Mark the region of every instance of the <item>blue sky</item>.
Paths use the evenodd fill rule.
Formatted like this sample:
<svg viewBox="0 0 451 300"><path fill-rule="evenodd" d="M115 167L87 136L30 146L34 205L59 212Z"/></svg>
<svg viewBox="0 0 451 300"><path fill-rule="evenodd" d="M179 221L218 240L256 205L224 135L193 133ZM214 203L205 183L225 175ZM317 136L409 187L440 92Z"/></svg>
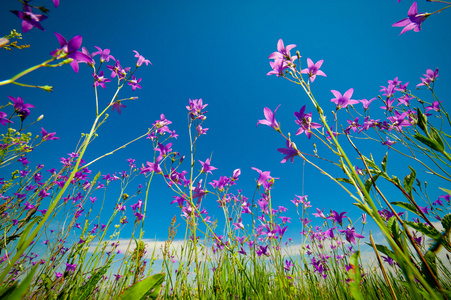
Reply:
<svg viewBox="0 0 451 300"><path fill-rule="evenodd" d="M285 141L267 126L256 126L258 120L263 119L263 107L273 110L281 104L276 116L285 132L296 133L293 113L306 104L308 112L314 109L301 88L280 78L265 75L270 69L268 56L276 50L277 41L282 38L286 44L296 44L305 67L307 56L315 62L324 58L322 69L328 77L317 77L312 87L315 96L329 115L334 108L332 90L345 91L354 87L353 99L372 98L379 95L380 86L397 77L413 89L427 69L440 69L435 91L446 107L450 108L447 96L451 94L451 81L450 35L446 28L451 28L449 10L432 16L423 23L423 30L417 33L410 31L400 36L401 28L393 28L392 24L406 17L412 1L316 1L139 1L64 1L54 10L52 2L35 0L36 4L48 6L51 10L50 17L41 23L47 31L34 29L24 34L23 43L32 44L31 49L2 53L0 75L3 80L50 57L49 52L59 47L54 31L69 39L76 35L83 35L83 44L91 53L95 46L111 49L111 54L125 66L132 66L137 61L132 51L136 50L152 62L152 66L140 68L136 75L142 78L142 88L133 91L126 86L121 92L122 97L138 96L139 100L126 103L121 115L113 111L88 151L86 161L91 160L146 132L162 112L172 123L170 127L180 135L173 143L173 149L188 156L187 111L188 100L201 98L207 103L208 117L204 127L209 128L208 134L199 140L197 158L203 161L212 155L212 165L218 168L207 180L218 179L220 175L231 176L234 169L241 168L242 175L238 185L249 198L254 193L256 173L251 167L271 172L271 176L280 178L273 189L273 205L284 205L290 209L288 215L296 219L294 208L289 200L302 193L302 162L299 158L293 163L280 164L283 156L275 149L285 147ZM44 163L47 169L59 165L59 158L74 150L82 132L88 132L94 118L95 100L90 67L82 65L77 75L69 66L39 70L23 78L23 83L55 86L52 93L10 85L2 87L0 101L2 105L8 102L7 96L21 96L25 102L35 105L31 118L44 114L44 118L34 129L37 134L41 126L50 132L56 131L59 140L47 143L30 156L31 163ZM315 207L346 211L355 219L360 215L352 200L328 179L307 164L304 173L304 192ZM173 194L157 179L151 193L146 236L165 240L171 217L180 215L179 209L169 205ZM113 173L128 169L126 159L132 157L141 165L154 156L150 142L143 140L93 165L92 170ZM18 1L8 0L0 14L2 35L14 28L20 29L20 20L7 10L21 10ZM408 174L407 164L389 157L389 168L401 178ZM359 146L380 160L386 152L386 147L361 142ZM107 104L115 90L113 82L99 92L100 103ZM300 149L312 149L312 142L303 135L292 139ZM432 12L443 6L439 4L420 1L418 10ZM221 218L221 213L213 199L207 204L211 214ZM286 234L294 238L298 237L300 224L294 224ZM426 91L417 91L419 97L430 97ZM333 174L343 177L336 169ZM443 184L433 179L431 183ZM113 205L117 198L111 197Z"/></svg>

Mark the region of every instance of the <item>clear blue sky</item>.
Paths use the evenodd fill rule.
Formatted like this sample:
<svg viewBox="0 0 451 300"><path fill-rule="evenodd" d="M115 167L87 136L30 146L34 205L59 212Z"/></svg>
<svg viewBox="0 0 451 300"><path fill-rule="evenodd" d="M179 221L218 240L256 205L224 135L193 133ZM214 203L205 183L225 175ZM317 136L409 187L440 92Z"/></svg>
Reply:
<svg viewBox="0 0 451 300"><path fill-rule="evenodd" d="M313 108L300 88L280 78L265 75L270 69L268 55L275 51L278 39L282 38L286 44L296 44L304 62L308 56L315 62L324 58L322 69L328 77L317 77L312 90L327 112L334 109L332 89L342 92L354 87L353 99L372 98L378 95L381 86L398 76L401 81L410 83L409 88L413 89L427 69L440 69L436 92L448 109L451 84L450 32L450 10L431 17L423 23L423 30L418 33L410 31L400 36L401 28L393 28L392 24L406 17L412 1L324 1L115 1L61 0L60 6L55 10L51 1L34 1L38 5L46 4L51 10L50 17L41 23L47 31L34 29L24 34L23 42L33 45L30 49L0 55L0 79L7 79L25 68L44 61L59 46L53 32L57 32L69 39L76 35L83 35L83 44L91 53L95 46L112 49L110 53L126 67L136 63L132 50L136 50L152 62L152 66L139 68L137 75L142 78L142 88L133 92L127 87L121 92L123 97L138 96L139 100L126 103L121 115L113 111L86 155L88 161L144 133L162 113L174 123L169 126L181 136L173 142L173 148L188 156L187 120L185 107L190 99L202 98L208 105L207 134L199 141L197 159L204 161L212 155L212 165L218 168L207 180L218 179L220 175L231 176L234 169L241 168L242 175L238 185L248 197L252 197L257 174L251 167L271 172L272 177L279 177L273 192L273 205L286 205L294 222L287 235L297 238L300 226L295 220L294 207L289 200L302 193L302 163L299 158L293 163L280 164L283 156L275 150L285 146L285 141L268 127L255 125L263 116L263 107L274 109L281 104L276 116L285 132L289 131L294 135L297 129L293 114L306 104L309 112ZM43 113L45 117L35 129L37 134L41 126L50 132L56 131L59 140L47 143L29 157L32 163L44 163L47 168L59 166L59 158L74 150L81 132L88 132L94 118L95 101L90 68L82 64L77 75L68 65L62 68L39 70L23 78L23 83L55 86L53 93L10 85L1 88L0 104L7 103L7 96L20 97L36 106L32 111L32 120ZM310 166L305 166L305 191L314 207L351 211L351 216L356 218L361 214L340 189ZM147 227L146 236L165 239L172 215L180 215L179 209L169 205L173 194L156 179L150 200L151 208L148 212L149 224L160 225ZM140 165L153 157L151 144L147 141L141 141L93 165L92 170L112 173L127 169L126 159L132 157ZM0 13L2 36L14 28L20 29L20 20L7 10L21 10L20 4L13 0L4 1ZM105 90L99 89L100 103L107 103L115 90L113 81ZM380 159L387 149L378 145L361 145ZM418 10L432 12L443 6L419 0ZM300 149L311 149L311 142L303 135L293 139ZM402 178L408 173L407 164L397 164L392 168ZM211 197L211 203L206 204L212 215L222 215ZM420 90L419 95L427 97L428 93Z"/></svg>

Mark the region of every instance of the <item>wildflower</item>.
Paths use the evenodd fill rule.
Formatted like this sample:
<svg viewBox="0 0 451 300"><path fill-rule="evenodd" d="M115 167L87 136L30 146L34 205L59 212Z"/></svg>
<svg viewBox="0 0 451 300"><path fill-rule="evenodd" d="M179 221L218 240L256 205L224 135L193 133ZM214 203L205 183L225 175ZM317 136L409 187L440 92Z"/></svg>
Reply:
<svg viewBox="0 0 451 300"><path fill-rule="evenodd" d="M115 58L111 55L110 54L110 49L106 49L102 50L100 47L96 46L94 47L98 49L98 51L92 53L92 57L97 56L95 55L100 55L100 61L102 62L106 61L109 62L109 59L115 60Z"/></svg>
<svg viewBox="0 0 451 300"><path fill-rule="evenodd" d="M24 206L25 211L26 210L33 209L35 208L35 206L31 204L27 201Z"/></svg>
<svg viewBox="0 0 451 300"><path fill-rule="evenodd" d="M300 110L299 112L295 112L294 114L297 119L296 121L295 119L295 123L299 125L300 127L296 133L296 136L305 132L306 136L310 139L311 137L311 133L312 133L311 129L320 128L321 126L320 124L311 122L312 117L312 113L307 113L306 115L305 110L306 106L304 105Z"/></svg>
<svg viewBox="0 0 451 300"><path fill-rule="evenodd" d="M295 59L291 57L290 50L297 46L293 44L292 44L285 47L282 39L279 39L277 46L277 52L273 52L268 58L277 60L279 59L283 61L283 60L287 60L291 62Z"/></svg>
<svg viewBox="0 0 451 300"><path fill-rule="evenodd" d="M75 271L76 269L77 264L76 266L76 264L72 264L66 263L66 272Z"/></svg>
<svg viewBox="0 0 451 300"><path fill-rule="evenodd" d="M297 149L293 148L293 143L288 140L286 142L287 148L280 148L276 150L285 155L286 155L281 162L282 163L284 163L288 161L289 160L291 160L292 164L294 161L294 157L298 155Z"/></svg>
<svg viewBox="0 0 451 300"><path fill-rule="evenodd" d="M326 219L326 217L323 212L324 210L325 209L321 210L317 208L316 207L317 213L313 213L314 216L316 217L320 217L324 219Z"/></svg>
<svg viewBox="0 0 451 300"><path fill-rule="evenodd" d="M288 66L286 62L282 59L275 59L275 61L273 62L269 62L271 67L273 70L268 72L267 75L272 75L274 74L278 77L283 76L283 71L288 68Z"/></svg>
<svg viewBox="0 0 451 300"><path fill-rule="evenodd" d="M240 229L244 229L244 226L242 222L242 218L240 217L238 221L239 222L233 223L231 224L235 227L233 228L237 230Z"/></svg>
<svg viewBox="0 0 451 300"><path fill-rule="evenodd" d="M142 87L138 84L141 82L142 78L136 79L134 75L132 75L132 80L129 80L128 84L131 86L132 86L132 91L135 91L136 87L137 88L141 89Z"/></svg>
<svg viewBox="0 0 451 300"><path fill-rule="evenodd" d="M388 117L388 118L392 123L389 128L389 131L395 128L399 131L402 132L402 127L411 126L412 124L406 119L404 118L407 116L408 112L404 112L401 114L397 111L395 111L395 116Z"/></svg>
<svg viewBox="0 0 451 300"><path fill-rule="evenodd" d="M429 86L432 81L433 83L438 76L438 69L437 67L435 71L430 70L432 69L427 69L426 74L424 74L422 75L426 77L424 78L419 78L421 79L421 83L416 86L417 88L420 86Z"/></svg>
<svg viewBox="0 0 451 300"><path fill-rule="evenodd" d="M285 263L284 269L287 271L289 271L292 266L294 266L291 260L286 260Z"/></svg>
<svg viewBox="0 0 451 300"><path fill-rule="evenodd" d="M364 236L356 233L354 227L353 228L349 228L349 227L344 230L339 229L340 232L346 234L346 240L351 243L354 243L355 245L355 238L364 238Z"/></svg>
<svg viewBox="0 0 451 300"><path fill-rule="evenodd" d="M331 214L327 219L334 220L334 221L342 226L343 219L345 215L348 212L343 212L339 214L339 213L333 210Z"/></svg>
<svg viewBox="0 0 451 300"><path fill-rule="evenodd" d="M107 66L108 69L112 72L111 74L111 78L115 78L117 75L120 81L126 78L127 73L130 69L130 67L122 68L118 59L116 61L114 66Z"/></svg>
<svg viewBox="0 0 451 300"><path fill-rule="evenodd" d="M134 214L137 218L139 221L143 219L143 214L139 213L140 212L135 212Z"/></svg>
<svg viewBox="0 0 451 300"><path fill-rule="evenodd" d="M104 72L102 71L104 70L100 71L98 75L94 73L93 72L94 84L93 86L95 87L99 86L99 85L105 89L106 88L105 83L110 82L111 82L111 80L104 77Z"/></svg>
<svg viewBox="0 0 451 300"><path fill-rule="evenodd" d="M186 106L192 119L200 119L205 120L207 116L203 115L207 112L202 112L202 110L209 104L205 104L204 106L202 99L197 99L193 100L189 99L189 106Z"/></svg>
<svg viewBox="0 0 451 300"><path fill-rule="evenodd" d="M431 110L438 112L440 111L440 103L443 101L437 102L439 101L434 101L431 106L427 106L425 107L425 111L427 112Z"/></svg>
<svg viewBox="0 0 451 300"><path fill-rule="evenodd" d="M136 66L139 67L144 63L146 64L146 67L150 62L151 66L153 64L148 60L146 59L136 51L134 49L133 52L135 52L135 57L138 57L138 62L137 60Z"/></svg>
<svg viewBox="0 0 451 300"><path fill-rule="evenodd" d="M275 120L275 114L280 105L274 110L274 114L269 108L265 107L264 109L264 113L266 120L259 120L257 124L257 126L260 124L267 125L271 127L277 131L280 131L279 123Z"/></svg>
<svg viewBox="0 0 451 300"><path fill-rule="evenodd" d="M24 103L23 99L20 97L15 98L10 96L7 97L13 102L13 106L15 110L15 111L20 117L22 121L28 116L30 115L30 111L29 108L33 108L35 107L31 104Z"/></svg>
<svg viewBox="0 0 451 300"><path fill-rule="evenodd" d="M387 145L389 148L397 142L392 141L387 137L386 141L382 142L383 145Z"/></svg>
<svg viewBox="0 0 451 300"><path fill-rule="evenodd" d="M323 62L323 60L318 61L315 65L312 60L309 58L307 58L307 60L308 68L306 69L301 70L301 73L304 74L308 74L311 81L313 83L316 77L316 75L327 77L325 73L319 69L321 66Z"/></svg>
<svg viewBox="0 0 451 300"><path fill-rule="evenodd" d="M52 140L56 140L60 138L56 137L55 136L56 132L49 133L42 127L41 126L42 141Z"/></svg>
<svg viewBox="0 0 451 300"><path fill-rule="evenodd" d="M351 99L354 89L352 88L347 91L346 91L344 95L340 95L342 94L335 90L331 90L332 93L334 94L335 98L331 99L331 102L333 102L337 105L336 108L338 110L342 108L346 108L349 105L351 105L359 103L359 101Z"/></svg>
<svg viewBox="0 0 451 300"><path fill-rule="evenodd" d="M63 274L58 272L55 272L55 275L57 279L63 277Z"/></svg>
<svg viewBox="0 0 451 300"><path fill-rule="evenodd" d="M256 252L259 257L263 255L268 256L269 256L269 253L267 252L268 248L268 246L259 246L260 249L256 251Z"/></svg>
<svg viewBox="0 0 451 300"><path fill-rule="evenodd" d="M119 101L115 101L112 106L112 111L116 109L119 114L121 114L121 109L122 107L126 107L125 105L120 102L122 101L117 100Z"/></svg>
<svg viewBox="0 0 451 300"><path fill-rule="evenodd" d="M44 31L45 31L41 24L39 22L43 21L43 20L47 19L47 16L42 15L38 14L33 14L32 9L29 5L25 3L23 6L23 11L10 11L22 20L22 29L24 33L30 30L34 27L38 28Z"/></svg>
<svg viewBox="0 0 451 300"><path fill-rule="evenodd" d="M7 119L7 114L1 111L0 112L0 125L1 123L4 127L6 124L7 123L14 123L11 120Z"/></svg>
<svg viewBox="0 0 451 300"><path fill-rule="evenodd" d="M417 2L415 1L411 6L408 12L408 17L393 24L392 27L403 27L405 28L401 31L400 35L404 33L413 29L415 33L421 30L421 23L427 19L427 18L431 14L427 13L418 14L417 7Z"/></svg>
<svg viewBox="0 0 451 300"><path fill-rule="evenodd" d="M252 169L258 172L259 174L260 175L258 180L257 181L257 185L259 186L266 183L267 181L268 180L272 178L270 175L270 171L267 171L263 172L260 170L256 168L252 167Z"/></svg>
<svg viewBox="0 0 451 300"><path fill-rule="evenodd" d="M73 59L70 64L75 72L78 73L79 67L78 63L81 62L92 63L92 58L83 52L77 51L80 47L82 42L82 37L79 35L73 37L69 42L60 34L55 32L55 34L59 42L61 48L53 51L50 53L52 56L59 55L59 58L71 58Z"/></svg>
<svg viewBox="0 0 451 300"><path fill-rule="evenodd" d="M206 160L207 161L203 162L199 160L200 164L201 162L202 168L201 172L204 173L208 173L212 174L212 172L210 171L217 169L216 167L210 166L210 159L206 159Z"/></svg>

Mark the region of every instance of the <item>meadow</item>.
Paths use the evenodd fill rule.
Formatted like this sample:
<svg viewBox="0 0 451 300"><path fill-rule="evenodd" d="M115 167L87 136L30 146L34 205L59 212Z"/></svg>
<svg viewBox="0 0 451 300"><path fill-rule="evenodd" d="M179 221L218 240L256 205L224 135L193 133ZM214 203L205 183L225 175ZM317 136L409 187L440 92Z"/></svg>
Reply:
<svg viewBox="0 0 451 300"><path fill-rule="evenodd" d="M451 190L450 117L436 92L441 86L439 69L427 69L424 74L412 74L411 83L391 78L373 99L353 99L354 89L330 91L330 99L317 100L313 91L317 81L328 80L321 60L315 62L289 42L279 39L269 57L268 76L298 88L306 105L295 111L290 122L296 124L296 134L290 134L278 119L279 103L264 108L260 119L255 121L259 130L268 132L268 139L286 144L276 154L284 164L310 165L315 171L314 176L327 178L324 188L339 189L347 194L348 200L341 211L318 207L305 194L295 195L284 205L274 205L273 194L280 180L269 172L253 166L254 187L251 195L242 185L242 171L239 167L230 174L220 176L213 159L198 155L209 126L208 100L188 99L182 108L186 114L189 153L176 149L174 145L179 133L172 129L173 122L162 113L142 135L93 159L85 160L101 129L108 130L110 114L120 114L131 101L139 101L132 92L146 87L139 74L142 69L153 66L143 53L133 51L134 65L124 67L109 49L82 44L82 36L66 37L56 31L55 43L60 44L42 62L0 81L0 86L15 85L21 88L52 92L53 86L28 83L27 74L54 68L70 68L77 74L81 68L90 68L95 107L91 128L80 128L81 137L75 149L59 159L60 167L47 169L43 164L28 161L29 155L59 139L58 134L39 125L43 117L34 114L36 103L17 95L3 95L0 104L0 229L0 299L406 299L451 299L450 214ZM41 29L49 10L35 1L19 1L23 9L11 11L21 20L11 32L0 38L0 52L28 50L26 31ZM167 232L167 241L149 244L151 229L160 225L145 216L153 204L152 192L157 179L172 193L171 207L175 215ZM126 162L119 162L114 173L101 171L101 161L138 142L146 143L151 150L145 162L135 161L132 152ZM434 13L419 13L414 1L406 18L393 24L404 34L416 34L425 22L451 6L447 1L430 1L444 5ZM301 228L299 244L286 233L295 224ZM113 96L106 102L98 96L105 89L113 90ZM348 210L352 206L360 211L358 218L351 218ZM375 144L372 151L360 146L362 142ZM210 214L212 202L222 215ZM325 101L335 106L331 112L323 108ZM287 215L287 210L296 211L296 219ZM391 157L396 157L396 168L392 167ZM427 91L420 99L417 90ZM53 0L54 7L58 8L60 0ZM78 116L67 114L75 123ZM307 138L295 144L298 137Z"/></svg>

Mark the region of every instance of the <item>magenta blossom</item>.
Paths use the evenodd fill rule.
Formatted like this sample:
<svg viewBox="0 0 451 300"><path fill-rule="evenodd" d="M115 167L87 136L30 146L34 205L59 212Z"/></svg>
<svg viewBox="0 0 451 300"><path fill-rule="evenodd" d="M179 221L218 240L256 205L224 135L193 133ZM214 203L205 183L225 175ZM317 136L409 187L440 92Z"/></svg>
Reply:
<svg viewBox="0 0 451 300"><path fill-rule="evenodd" d="M96 52L94 52L91 54L92 56L93 57L97 55L100 55L100 61L102 62L107 61L105 62L109 62L109 59L115 60L115 58L111 55L110 54L110 49L106 49L102 50L100 47L96 46L94 47L98 49L98 51Z"/></svg>
<svg viewBox="0 0 451 300"><path fill-rule="evenodd" d="M426 13L418 14L417 7L417 2L415 1L411 6L408 12L408 18L406 18L397 22L392 25L394 27L403 27L405 28L401 31L400 35L404 33L413 29L415 33L421 30L421 23L426 20L429 15L431 14Z"/></svg>
<svg viewBox="0 0 451 300"><path fill-rule="evenodd" d="M217 168L210 165L210 159L206 159L206 160L207 161L203 162L199 160L199 162L200 162L202 166L202 170L200 170L204 173L208 173L212 174L212 172L210 171L217 169Z"/></svg>
<svg viewBox="0 0 451 300"><path fill-rule="evenodd" d="M277 131L280 131L280 127L279 123L275 120L275 114L280 105L272 112L269 108L265 107L264 109L264 113L266 120L260 120L257 122L257 126L260 124L266 125L271 127Z"/></svg>
<svg viewBox="0 0 451 300"><path fill-rule="evenodd" d="M289 160L291 160L292 164L294 161L294 156L295 158L298 154L297 150L293 148L293 143L287 140L286 142L287 148L280 148L276 150L283 154L285 155L285 156L281 162L282 163L284 163L288 161Z"/></svg>
<svg viewBox="0 0 451 300"><path fill-rule="evenodd" d="M141 82L142 78L136 79L134 75L132 75L132 80L129 80L128 84L131 86L132 86L132 90L135 91L136 87L137 88L141 89L141 86L138 84Z"/></svg>
<svg viewBox="0 0 451 300"><path fill-rule="evenodd" d="M4 127L6 124L7 123L14 123L8 119L7 118L8 115L5 113L1 111L0 112L0 125L1 123Z"/></svg>
<svg viewBox="0 0 451 300"><path fill-rule="evenodd" d="M275 59L275 60L279 59L292 61L295 60L291 57L290 50L297 46L293 44L292 44L285 47L282 39L279 39L277 46L277 52L273 52L268 58L271 59Z"/></svg>
<svg viewBox="0 0 451 300"><path fill-rule="evenodd" d="M306 135L310 140L312 131L310 130L313 129L319 128L322 126L321 125L317 123L311 122L312 117L312 113L305 113L305 110L306 106L304 105L300 110L299 112L295 112L294 114L297 119L296 121L295 119L295 123L299 125L300 127L296 133L296 136L305 132Z"/></svg>
<svg viewBox="0 0 451 300"><path fill-rule="evenodd" d="M432 69L427 69L427 70L426 74L422 74L426 77L424 78L419 78L421 79L421 83L416 86L417 88L420 86L429 86L432 81L433 83L438 76L438 69L437 67L435 71L430 70Z"/></svg>
<svg viewBox="0 0 451 300"><path fill-rule="evenodd" d="M30 30L34 27L38 28L44 31L44 29L40 23L38 23L44 20L48 17L43 15L37 14L32 13L32 9L28 4L24 4L23 7L23 11L10 11L22 20L22 29L24 33Z"/></svg>
<svg viewBox="0 0 451 300"><path fill-rule="evenodd" d="M352 88L347 91L346 91L344 95L343 95L339 92L335 90L332 90L330 91L334 94L335 98L331 99L331 102L333 102L337 105L336 108L338 110L342 108L346 108L349 105L351 105L359 103L359 101L351 99L354 90Z"/></svg>
<svg viewBox="0 0 451 300"><path fill-rule="evenodd" d="M135 52L135 57L139 58L138 59L137 63L136 64L137 67L140 67L144 62L146 65L147 66L150 62L151 66L153 64L147 59L146 59L136 51L134 49L133 52Z"/></svg>
<svg viewBox="0 0 451 300"><path fill-rule="evenodd" d="M346 235L346 240L351 243L356 243L355 238L364 238L364 236L356 233L354 227L352 228L347 227L346 230L337 229L342 233L345 233Z"/></svg>
<svg viewBox="0 0 451 300"><path fill-rule="evenodd" d="M121 109L122 107L126 107L125 105L120 102L122 101L117 100L119 101L115 101L112 106L112 110L115 110L115 108L120 115L121 113Z"/></svg>
<svg viewBox="0 0 451 300"><path fill-rule="evenodd" d="M58 58L71 58L74 60L70 64L75 72L78 73L79 67L78 62L92 63L92 58L88 55L84 53L77 50L81 47L82 39L80 35L75 36L68 42L61 34L54 32L57 38L61 48L53 51L50 54L53 56L58 55Z"/></svg>
<svg viewBox="0 0 451 300"><path fill-rule="evenodd" d="M319 69L321 66L323 62L323 60L318 61L315 65L312 60L309 58L307 58L307 60L308 68L301 70L301 73L304 74L308 74L311 81L312 82L314 82L316 75L327 77L325 73Z"/></svg>
<svg viewBox="0 0 451 300"><path fill-rule="evenodd" d="M56 132L49 133L42 127L41 126L42 141L52 140L56 140L60 138L56 137L55 136Z"/></svg>

